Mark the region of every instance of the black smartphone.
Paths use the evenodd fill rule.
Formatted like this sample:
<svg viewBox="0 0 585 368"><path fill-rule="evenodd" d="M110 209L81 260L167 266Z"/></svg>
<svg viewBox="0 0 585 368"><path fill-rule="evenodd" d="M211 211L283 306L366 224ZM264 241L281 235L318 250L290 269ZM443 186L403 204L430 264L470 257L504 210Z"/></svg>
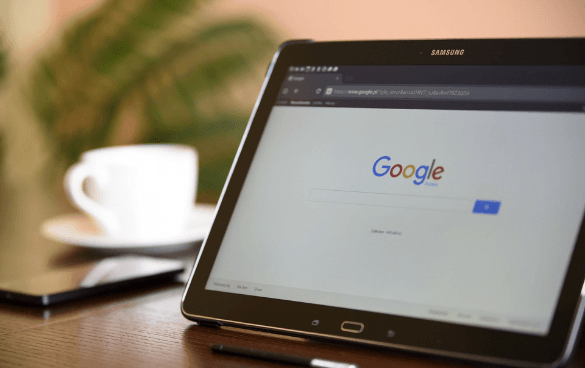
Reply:
<svg viewBox="0 0 585 368"><path fill-rule="evenodd" d="M45 306L89 296L113 290L124 289L142 283L160 282L166 280L171 281L185 269L182 261L130 255L124 256L107 258L89 263L60 269L31 277L2 282L0 282L0 301L12 301L32 305Z"/></svg>

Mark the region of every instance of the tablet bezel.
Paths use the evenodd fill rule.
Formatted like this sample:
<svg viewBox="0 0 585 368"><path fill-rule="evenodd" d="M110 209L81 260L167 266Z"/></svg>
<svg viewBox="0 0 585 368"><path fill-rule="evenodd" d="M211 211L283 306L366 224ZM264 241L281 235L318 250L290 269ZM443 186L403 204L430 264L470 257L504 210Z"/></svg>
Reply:
<svg viewBox="0 0 585 368"><path fill-rule="evenodd" d="M221 197L213 225L197 259L182 299L182 312L186 318L193 320L314 338L383 346L458 358L517 366L555 366L565 361L575 340L583 311L581 298L585 269L582 265L585 258L585 231L582 223L549 333L545 337L434 321L304 303L205 290L206 284L245 179L285 74L291 65L579 65L585 65L585 39L517 39L513 40L436 40L402 41L334 42L321 43L297 42L285 43L276 54L269 68L267 76ZM360 321L367 327L360 335L340 330L340 324L344 321ZM439 57L431 56L431 49L465 49L464 55ZM396 331L393 337L386 336L389 329ZM310 322L317 319L321 321L317 327Z"/></svg>

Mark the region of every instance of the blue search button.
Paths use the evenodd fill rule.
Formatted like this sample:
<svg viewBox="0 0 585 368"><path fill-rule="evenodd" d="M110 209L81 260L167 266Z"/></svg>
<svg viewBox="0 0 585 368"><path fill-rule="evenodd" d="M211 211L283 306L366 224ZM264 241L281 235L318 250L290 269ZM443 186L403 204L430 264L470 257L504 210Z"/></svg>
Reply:
<svg viewBox="0 0 585 368"><path fill-rule="evenodd" d="M484 214L489 214L494 215L498 213L499 211L500 206L501 202L499 201L476 200L473 210L473 213Z"/></svg>

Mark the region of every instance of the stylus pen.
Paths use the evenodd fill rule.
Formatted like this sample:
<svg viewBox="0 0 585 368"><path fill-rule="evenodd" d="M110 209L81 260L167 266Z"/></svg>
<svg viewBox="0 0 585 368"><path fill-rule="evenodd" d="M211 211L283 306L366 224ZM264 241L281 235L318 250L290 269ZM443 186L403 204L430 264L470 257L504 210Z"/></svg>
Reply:
<svg viewBox="0 0 585 368"><path fill-rule="evenodd" d="M328 368L358 368L358 366L354 364L345 363L313 358L299 357L277 353L241 347L225 345L223 344L213 344L210 346L212 351L216 352L255 358L279 362L292 364L309 367Z"/></svg>

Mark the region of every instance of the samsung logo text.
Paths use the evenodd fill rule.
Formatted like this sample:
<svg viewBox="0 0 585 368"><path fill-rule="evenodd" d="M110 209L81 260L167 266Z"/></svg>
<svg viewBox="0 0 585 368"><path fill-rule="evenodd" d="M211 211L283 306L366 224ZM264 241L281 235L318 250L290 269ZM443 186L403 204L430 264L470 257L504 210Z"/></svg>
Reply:
<svg viewBox="0 0 585 368"><path fill-rule="evenodd" d="M442 49L440 50L432 50L431 53L432 56L442 56L459 55L463 55L465 50L463 49Z"/></svg>

